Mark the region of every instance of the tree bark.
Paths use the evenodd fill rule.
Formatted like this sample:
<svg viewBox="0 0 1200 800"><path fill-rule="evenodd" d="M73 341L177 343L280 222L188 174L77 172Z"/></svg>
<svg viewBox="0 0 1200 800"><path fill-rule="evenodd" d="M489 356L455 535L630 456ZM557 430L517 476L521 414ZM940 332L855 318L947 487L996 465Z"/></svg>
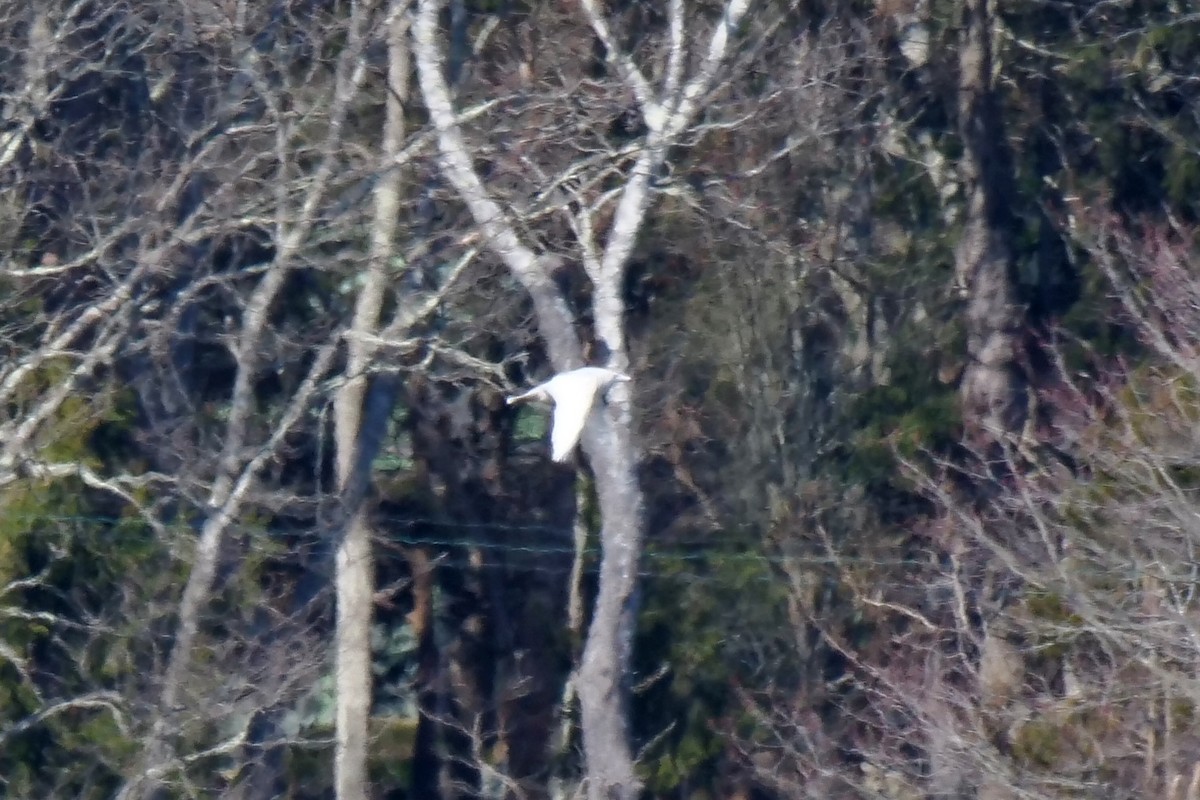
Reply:
<svg viewBox="0 0 1200 800"><path fill-rule="evenodd" d="M967 203L964 230L956 252L956 276L960 290L966 294L967 360L960 390L967 428L986 441L1020 431L1025 421L1024 382L1020 349L1024 316L1018 304L1012 270L1013 253L1009 241L1014 229L1011 205L1014 200L1012 168L994 78L992 43L994 28L990 0L963 0L958 99L959 126L964 148L960 169Z"/></svg>
<svg viewBox="0 0 1200 800"><path fill-rule="evenodd" d="M1004 447L1022 432L1026 417L1026 379L1022 339L1026 316L1017 301L1011 241L1015 219L1010 207L1015 199L1013 172L997 90L994 84L995 65L992 48L994 29L991 0L963 0L958 93L959 128L964 150L960 166L966 203L963 234L956 251L956 281L966 296L967 361L960 388L964 425L969 444L984 461L993 478L1006 473L1012 461L1004 456ZM936 736L930 753L933 791L947 796L960 793L978 780L955 747ZM1007 644L986 624L981 630L963 616L964 635L978 635L981 656L996 652ZM996 482L988 477L975 488L976 503L983 504L993 493ZM978 609L986 618L993 598L980 597L983 607Z"/></svg>
<svg viewBox="0 0 1200 800"><path fill-rule="evenodd" d="M597 598L578 675L589 798L631 800L640 792L629 737L627 691L637 604L638 571L644 528L643 495L637 479L639 456L631 410L632 384L614 386L604 407L592 415L581 442L595 474L601 522L602 560ZM688 129L727 54L729 43L749 5L749 0L729 0L691 79L683 80L688 59L682 0L669 3L670 28L668 57L661 86L655 92L630 55L620 52L598 5L586 0L581 5L610 62L632 94L648 131L624 179L603 248L594 240L592 218L596 208L569 209L583 264L591 281L596 334L607 351L609 368L629 371L623 289L627 265L653 199L651 179L662 166L668 149ZM438 19L443 0L420 0L413 31L413 48L420 90L436 132L442 172L481 230L490 248L531 296L540 333L556 372L583 365L583 350L568 303L551 276L549 259L540 255L518 235L516 224L491 196L475 168L470 149L460 130L444 73L445 59L439 42Z"/></svg>
<svg viewBox="0 0 1200 800"><path fill-rule="evenodd" d="M362 502L369 479L369 463L378 448L378 436L373 439L375 446L365 446L367 371L375 348L365 336L355 336L348 341L347 378L334 401L335 440L338 484L346 526L336 553L335 568L337 614L336 629L336 699L335 789L338 800L365 800L368 796L368 727L373 689L370 638L373 607L374 579L370 524ZM384 170L374 190L374 216L365 280L357 298L352 326L355 333L373 335L378 331L383 303L389 280L387 268L393 256L400 203L401 182L399 169ZM388 89L380 164L394 163L403 145L405 134L404 105L407 94L408 62L406 0L392 0L387 19ZM384 402L368 416L372 430L385 423L395 399L393 391L390 403Z"/></svg>

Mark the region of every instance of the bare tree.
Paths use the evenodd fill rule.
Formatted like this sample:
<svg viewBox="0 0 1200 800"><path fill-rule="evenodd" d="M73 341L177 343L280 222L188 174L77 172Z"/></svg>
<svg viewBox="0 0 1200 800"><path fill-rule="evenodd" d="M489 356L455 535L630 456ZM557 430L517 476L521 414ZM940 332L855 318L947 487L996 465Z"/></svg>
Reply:
<svg viewBox="0 0 1200 800"><path fill-rule="evenodd" d="M630 368L624 318L623 282L628 262L656 193L653 183L666 162L669 148L688 141L704 100L713 89L750 1L731 0L716 19L705 50L695 51L696 35L686 35L687 24L699 25L697 17L689 17L682 0L670 3L659 77L653 80L617 40L609 20L596 2L581 3L587 24L604 48L604 57L646 131L628 146L596 160L569 160L563 174L526 187L531 194L545 198L551 212L565 218L574 236L575 253L590 281L596 335L610 368L624 371ZM636 478L639 449L634 434L630 387L624 385L613 392L613 402L589 424L582 443L595 473L602 524L603 557L597 600L576 682L579 691L590 797L635 797L638 789L629 738L626 689L637 600L637 574L644 530L642 494ZM555 279L556 261L521 233L522 211L504 208L474 166L475 147L458 121L443 71L445 62L438 27L439 1L419 2L412 36L420 91L437 133L441 170L481 230L487 247L501 260L532 298L539 329L556 371L582 366L586 356L575 316ZM616 166L621 182L616 189L603 190L596 179ZM611 216L603 244L599 240L601 219ZM526 162L525 168L540 171L538 164Z"/></svg>
<svg viewBox="0 0 1200 800"><path fill-rule="evenodd" d="M146 749L145 764L121 794L130 797L145 795L144 781L153 786L175 759L168 743L183 683L192 661L197 633L216 576L222 541L231 522L240 514L246 493L254 487L259 472L275 448L266 449L246 460L247 431L254 405L253 387L262 365L263 340L268 330L269 310L276 304L294 265L293 260L316 222L316 210L326 194L342 143L342 126L365 75L364 53L367 39L368 11L358 6L350 22L348 47L344 50L335 75L327 138L319 150L320 161L294 217L287 215L291 202L283 199L274 208L279 229L276 253L248 300L233 355L237 368L219 469L208 499L210 514L201 532L190 574L180 602L178 628L162 682L159 708ZM302 388L271 437L279 442L314 401L313 395L332 364L337 341L324 344ZM279 153L279 170L286 170L286 153Z"/></svg>
<svg viewBox="0 0 1200 800"><path fill-rule="evenodd" d="M1073 225L1076 242L1106 275L1110 291L1109 320L1136 337L1138 360L1097 353L1069 336L1044 344L1056 363L1035 397L1045 412L1035 448L1018 448L1020 433L996 438L990 451L974 451L975 463L998 458L1005 480L997 482L982 508L963 475L963 461L907 462L907 471L936 511L915 529L889 535L878 521L847 519L847 511L827 504L797 508L787 534L826 542L828 559L815 573L834 584L858 617L853 625L814 593L814 566L801 558L783 560L798 638L815 629L846 666L836 694L839 713L825 718L810 711L809 697L786 692L744 693L745 705L776 738L745 748L761 780L792 796L903 798L966 795L990 800L1055 799L1091 795L1192 799L1200 788L1200 742L1188 720L1196 700L1197 651L1195 414L1200 325L1194 230L1147 221L1134 235L1115 215L1082 214ZM844 549L845 529L865 523L878 530L879 549ZM838 754L851 747L860 759L851 765ZM855 635L854 625L869 626L871 636Z"/></svg>
<svg viewBox="0 0 1200 800"><path fill-rule="evenodd" d="M346 796L363 795L370 656L368 635L373 598L368 531L359 510L389 409L388 380L375 378L380 350L410 352L410 334L433 314L472 257L469 249L417 295L398 300L412 247L398 248L400 174L430 137L408 136L403 121L405 6L365 2L325 20L288 17L273 5L160 9L138 2L102 10L83 2L28 10L28 24L5 26L31 40L26 71L4 79L5 110L20 109L20 125L6 132L2 147L6 361L0 369L0 485L29 496L75 490L114 513L135 515L167 562L144 565L162 579L178 576L182 593L135 573L101 618L55 619L55 626L94 627L93 639L129 652L139 665L119 691L98 694L86 683L73 697L50 693L3 737L22 736L71 708L110 710L139 752L109 770L123 771L120 797L155 796L164 785L202 780L197 791L219 791L239 781L237 770L265 746L304 737L280 728L326 666L312 623L321 590L254 586L283 540L301 546L291 565L321 575L321 549L336 549L342 529L350 532L340 558L346 685L338 774ZM140 419L127 445L138 457L96 459L85 440L123 391ZM334 491L324 485L324 409L333 401ZM388 85L372 91L371 44L390 43ZM252 612L216 614L214 605L240 590L262 599ZM20 602L45 581L21 575L5 580L6 602ZM387 130L382 145L349 121L378 110ZM138 636L117 636L130 620L145 620ZM3 643L12 664L30 664L26 654ZM105 104L106 93L126 99L119 110ZM374 196L372 214L358 201Z"/></svg>

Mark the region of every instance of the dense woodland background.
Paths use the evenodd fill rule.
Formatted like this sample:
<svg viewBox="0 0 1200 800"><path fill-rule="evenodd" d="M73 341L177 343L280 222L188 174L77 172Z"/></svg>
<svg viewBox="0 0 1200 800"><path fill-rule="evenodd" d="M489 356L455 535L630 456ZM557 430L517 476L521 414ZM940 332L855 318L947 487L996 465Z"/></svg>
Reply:
<svg viewBox="0 0 1200 800"><path fill-rule="evenodd" d="M731 798L1159 798L1200 800L1200 70L1200 7L1182 0L886 0L843 2L758 0L731 33L729 56L650 181L653 196L622 285L646 521L629 719L645 798ZM572 798L586 774L571 676L586 635L602 550L592 472L549 462L544 410L507 408L502 397L551 373L528 293L507 271L444 176L408 47L413 7L380 0L0 1L0 797L132 798L136 774L155 774L148 797L333 798L336 715L334 562L350 508L361 509L375 575L367 595L371 658L365 798ZM672 70L670 8L683 8L689 70L720 23L721 2L607 2L608 51L579 2L453 0L439 18L445 75L476 170L517 228L548 259L592 362L604 364L574 209L592 203L601 232L651 128L618 51L656 82ZM356 385L360 465L339 461L337 398ZM364 334L353 320L376 287L378 330ZM202 543L213 544L210 577L196 583Z"/></svg>

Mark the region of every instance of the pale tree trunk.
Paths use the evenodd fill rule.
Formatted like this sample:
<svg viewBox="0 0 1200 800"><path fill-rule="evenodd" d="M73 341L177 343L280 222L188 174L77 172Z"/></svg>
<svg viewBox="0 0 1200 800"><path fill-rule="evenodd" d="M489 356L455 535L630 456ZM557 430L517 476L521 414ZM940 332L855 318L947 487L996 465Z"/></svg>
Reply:
<svg viewBox="0 0 1200 800"><path fill-rule="evenodd" d="M644 530L643 496L636 477L639 454L633 427L630 384L617 384L603 412L594 414L581 441L595 475L601 522L602 559L596 604L577 677L589 798L635 798L640 788L629 738L627 692L637 600L638 569ZM669 2L670 30L669 54L661 86L653 87L630 56L619 50L598 5L586 0L581 4L596 35L606 47L608 61L633 96L648 131L625 178L603 248L597 243L592 224L599 205L562 206L578 241L579 254L593 287L593 307L597 336L608 352L608 367L624 371L630 367L624 328L623 282L628 262L652 201L651 178L664 162L667 150L689 128L726 55L729 42L749 4L749 0L730 0L691 79L683 80L688 59L682 0ZM517 232L517 226L494 199L473 165L472 154L460 128L446 81L438 25L442 0L420 0L412 34L420 90L437 134L441 170L478 225L489 247L532 297L539 330L556 371L568 370L583 365L583 349L566 299L551 277L548 260Z"/></svg>
<svg viewBox="0 0 1200 800"><path fill-rule="evenodd" d="M69 20L51 20L46 9L35 6L31 14L33 18L28 27L24 57L23 73L17 83L19 88L9 103L9 108L17 110L11 123L0 136L0 168L7 168L18 155L31 130L61 90L51 91L48 78L52 72L50 64L53 42L52 25L66 25Z"/></svg>
<svg viewBox="0 0 1200 800"><path fill-rule="evenodd" d="M963 0L958 101L959 125L964 147L961 167L966 203L964 230L956 252L956 271L959 288L966 293L967 361L960 392L967 426L981 434L985 441L1019 432L1024 422L1024 376L1021 368L1020 339L1023 315L1017 301L1012 269L1013 215L1009 206L1014 199L1012 171L994 79L992 40L994 29L990 0Z"/></svg>
<svg viewBox="0 0 1200 800"><path fill-rule="evenodd" d="M959 128L964 147L960 167L966 204L963 234L956 251L956 281L966 296L967 360L960 389L964 423L970 443L987 463L993 478L1004 472L1013 461L1004 457L1004 447L1019 440L1026 418L1026 390L1022 336L1024 315L1017 301L1010 237L1014 235L1014 216L1009 205L1014 201L1013 176L997 91L994 84L995 65L992 47L995 30L990 0L963 0L958 93ZM1001 664L1019 680L1022 669L1019 655L986 622L980 631L963 614L959 624L965 637L976 637L982 663L978 675L994 677L991 666ZM972 764L964 763L958 746L943 741L931 751L934 788L949 795L976 781ZM977 502L985 504L992 491L991 479L985 476L983 485L977 486ZM981 597L983 618L988 619L993 598ZM989 685L978 686L985 698L995 693Z"/></svg>
<svg viewBox="0 0 1200 800"><path fill-rule="evenodd" d="M348 341L347 379L334 400L334 415L337 476L345 529L336 554L336 720L335 789L338 800L365 800L368 796L367 762L369 745L368 730L372 693L370 633L373 613L374 576L370 524L363 504L371 457L378 446L366 447L362 437L368 380L367 370L373 356L374 345L368 337L376 334L389 281L388 266L393 257L400 203L401 181L400 168L385 166L397 161L405 139L404 105L407 97L408 63L406 0L392 0L386 24L388 55L388 90L380 161L384 171L374 189L374 215L365 279L357 298L352 326L354 334ZM377 413L373 425L387 419L388 413Z"/></svg>
<svg viewBox="0 0 1200 800"><path fill-rule="evenodd" d="M285 438L315 401L321 381L332 366L337 343L332 342L320 349L304 382L290 400L266 443L252 441L249 433L255 408L254 386L261 372L262 344L268 331L270 310L278 300L298 252L316 223L318 210L335 168L337 148L342 145L342 124L365 76L364 47L367 12L358 10L352 20L349 42L338 64L326 138L322 146L320 162L297 209L293 208L282 176L277 191L277 250L272 264L249 298L233 352L237 368L218 469L208 497L209 514L201 529L192 558L192 566L180 600L177 626L162 680L151 729L139 765L116 796L121 799L158 796L169 773L179 766L171 741L180 726L179 714L203 614L215 584L222 543L258 482L260 473L273 457ZM290 155L281 149L277 154L282 175ZM247 460L247 451L258 453Z"/></svg>

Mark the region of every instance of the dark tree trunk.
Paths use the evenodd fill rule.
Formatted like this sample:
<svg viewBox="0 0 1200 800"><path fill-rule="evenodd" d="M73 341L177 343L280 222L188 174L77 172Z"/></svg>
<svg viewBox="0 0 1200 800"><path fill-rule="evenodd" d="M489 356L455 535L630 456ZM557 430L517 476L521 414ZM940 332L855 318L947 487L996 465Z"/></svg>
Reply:
<svg viewBox="0 0 1200 800"><path fill-rule="evenodd" d="M964 420L972 442L980 446L1021 430L1025 419L1025 378L1021 353L1025 315L1017 302L1011 241L1014 230L1012 169L997 92L993 84L992 19L989 0L963 0L959 87L959 128L963 143L961 170L966 202L963 234L955 255L957 284L966 297L967 359L961 389Z"/></svg>
<svg viewBox="0 0 1200 800"><path fill-rule="evenodd" d="M441 767L437 743L437 730L438 690L436 682L438 667L438 655L434 635L434 576L432 560L424 548L416 547L408 549L407 556L413 580L412 597L413 607L409 617L417 643L417 672L415 681L419 716L415 738L412 767L411 797L439 797L439 775Z"/></svg>
<svg viewBox="0 0 1200 800"><path fill-rule="evenodd" d="M973 503L985 509L1013 463L1011 444L1020 447L1028 413L1027 390L1029 379L1025 343L1029 320L1019 301L1015 275L1013 238L1016 231L1014 170L1007 144L999 96L994 83L995 65L992 43L995 32L991 0L963 0L959 62L958 119L963 151L960 167L965 199L965 216L962 235L955 254L957 286L966 296L967 361L960 388L966 442L985 463L983 471L971 470ZM975 675L986 653L994 660L1007 644L987 622L1004 601L994 587L1005 583L995 575L1004 568L988 552L969 541L957 542L966 573L976 576L968 594L968 620L973 636L956 641L951 647L976 662ZM978 790L978 764L935 739L930 742L931 790L937 796L973 796ZM978 690L987 697L989 687L980 684ZM1020 663L1008 666L1020 672Z"/></svg>

